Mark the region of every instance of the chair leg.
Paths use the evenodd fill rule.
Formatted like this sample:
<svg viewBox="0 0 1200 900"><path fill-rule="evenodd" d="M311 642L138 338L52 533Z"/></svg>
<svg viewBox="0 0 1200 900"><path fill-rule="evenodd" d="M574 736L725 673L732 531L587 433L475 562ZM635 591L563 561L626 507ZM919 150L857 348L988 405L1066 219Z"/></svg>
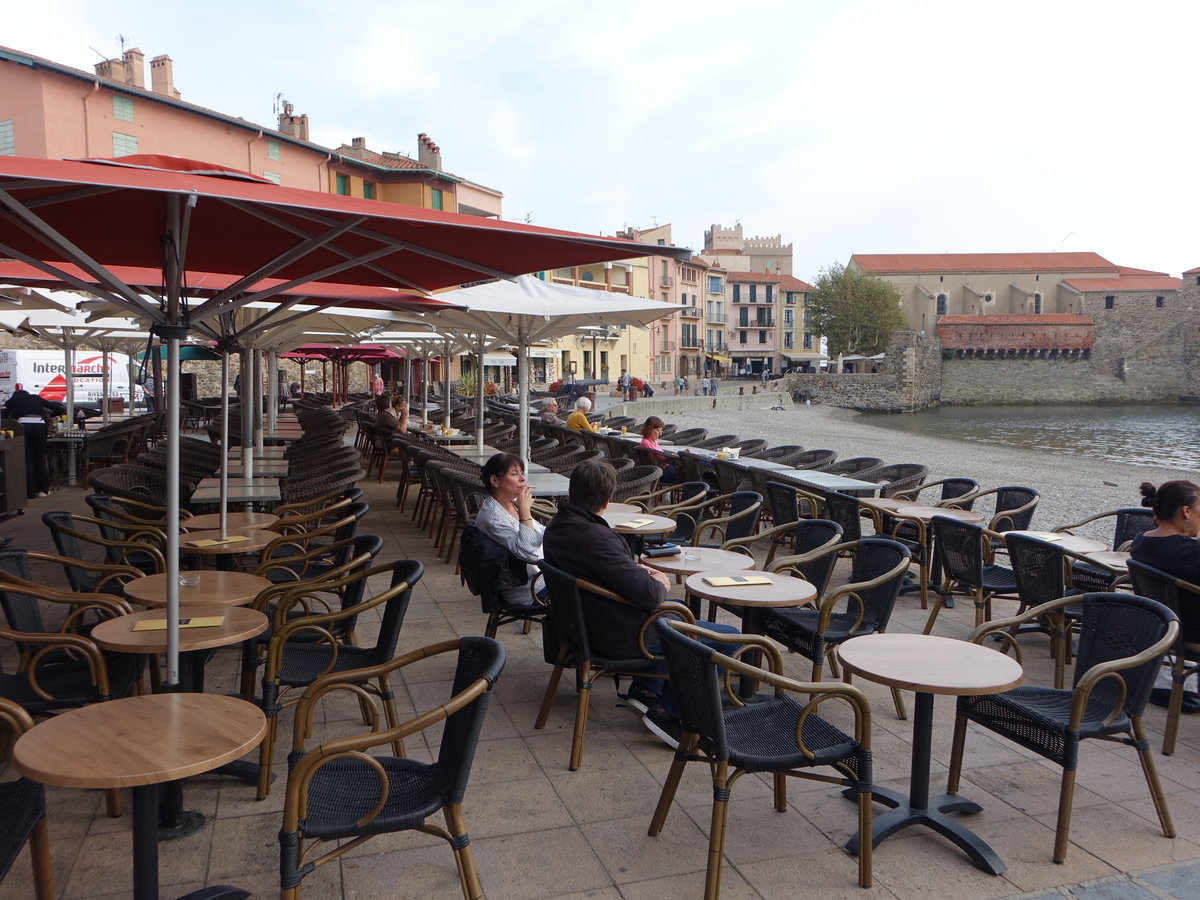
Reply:
<svg viewBox="0 0 1200 900"><path fill-rule="evenodd" d="M728 761L718 761L713 769L713 803L710 826L710 836L704 900L719 900L723 858L723 848L729 796Z"/></svg>
<svg viewBox="0 0 1200 900"><path fill-rule="evenodd" d="M105 794L106 800L106 814L113 819L122 816L122 803L120 790L116 788L111 788L106 790Z"/></svg>
<svg viewBox="0 0 1200 900"><path fill-rule="evenodd" d="M485 631L485 636L489 638L495 638L497 632L500 615L500 610L493 610L489 615Z"/></svg>
<svg viewBox="0 0 1200 900"><path fill-rule="evenodd" d="M774 807L777 812L787 812L787 778L783 773L778 772L773 775L773 785Z"/></svg>
<svg viewBox="0 0 1200 900"><path fill-rule="evenodd" d="M1062 778L1056 828L1053 859L1056 864L1064 862L1068 847L1069 830L1071 820L1076 771L1075 769L1064 768Z"/></svg>
<svg viewBox="0 0 1200 900"><path fill-rule="evenodd" d="M582 758L592 686L591 663L585 660L580 663L580 688L578 692L577 703L573 737L569 763L569 771L576 771L580 767Z"/></svg>
<svg viewBox="0 0 1200 900"><path fill-rule="evenodd" d="M266 733L260 746L257 791L256 799L263 800L269 795L272 770L272 755L276 734L278 720L277 713L267 713Z"/></svg>
<svg viewBox="0 0 1200 900"><path fill-rule="evenodd" d="M698 735L688 734L684 738L679 747L676 749L671 768L660 795L648 832L648 836L655 836L660 833L663 828L690 754L698 741Z"/></svg>
<svg viewBox="0 0 1200 900"><path fill-rule="evenodd" d="M483 894L471 852L469 838L460 804L447 804L443 811L446 819L448 830L452 837L451 844L453 848L463 893L465 900L481 900Z"/></svg>
<svg viewBox="0 0 1200 900"><path fill-rule="evenodd" d="M931 634L937 618L944 604L945 597L952 593L950 581L946 580L937 593L937 595L932 604L925 628L922 633L926 635Z"/></svg>
<svg viewBox="0 0 1200 900"><path fill-rule="evenodd" d="M952 742L952 751L947 783L947 794L957 794L960 785L967 721L966 717L956 716L955 727Z"/></svg>
<svg viewBox="0 0 1200 900"><path fill-rule="evenodd" d="M859 883L862 888L871 888L873 881L873 842L870 837L872 830L872 798L870 790L860 790L858 794L859 858Z"/></svg>
<svg viewBox="0 0 1200 900"><path fill-rule="evenodd" d="M44 815L36 824L31 834L29 842L35 887L35 895L38 900L53 900L55 895L50 857L49 840L47 822Z"/></svg>
<svg viewBox="0 0 1200 900"><path fill-rule="evenodd" d="M905 704L902 693L899 688L892 686L891 690L893 701L895 707L897 718L901 720L906 720L907 716Z"/></svg>
<svg viewBox="0 0 1200 900"><path fill-rule="evenodd" d="M1174 753L1183 699L1185 676L1177 662L1176 670L1173 674L1171 692L1169 700L1166 726L1164 736L1162 752L1165 756Z"/></svg>
<svg viewBox="0 0 1200 900"><path fill-rule="evenodd" d="M1146 739L1143 726L1140 717L1134 717L1131 723L1140 763L1152 797L1164 836L1172 839L1176 834L1161 784L1156 769L1152 752Z"/></svg>
<svg viewBox="0 0 1200 900"><path fill-rule="evenodd" d="M565 666L567 651L565 647L560 650L558 660L552 672L535 724L535 731L544 727Z"/></svg>

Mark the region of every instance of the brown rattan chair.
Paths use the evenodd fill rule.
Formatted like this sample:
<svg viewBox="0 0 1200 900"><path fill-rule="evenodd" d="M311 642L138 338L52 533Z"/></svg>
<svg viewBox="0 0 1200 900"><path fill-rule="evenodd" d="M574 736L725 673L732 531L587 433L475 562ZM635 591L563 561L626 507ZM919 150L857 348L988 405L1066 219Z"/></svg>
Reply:
<svg viewBox="0 0 1200 900"><path fill-rule="evenodd" d="M33 872L33 889L36 900L52 900L55 896L51 866L49 839L46 817L44 787L39 783L23 777L12 781L0 783L0 882L6 877L24 845L28 842ZM8 733L13 741L34 727L33 720L21 706L10 700L0 697L0 730Z"/></svg>

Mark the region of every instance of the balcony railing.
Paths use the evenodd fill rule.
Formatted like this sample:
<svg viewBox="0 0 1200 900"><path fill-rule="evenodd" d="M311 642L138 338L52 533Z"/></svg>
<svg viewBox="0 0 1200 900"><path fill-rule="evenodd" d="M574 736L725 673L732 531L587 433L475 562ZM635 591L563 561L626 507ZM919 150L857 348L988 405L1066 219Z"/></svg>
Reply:
<svg viewBox="0 0 1200 900"><path fill-rule="evenodd" d="M727 323L727 317L723 314L710 314L706 316L706 324L715 325L723 325Z"/></svg>
<svg viewBox="0 0 1200 900"><path fill-rule="evenodd" d="M689 306L683 306L681 309L682 318L700 318L701 314L701 310L697 307Z"/></svg>
<svg viewBox="0 0 1200 900"><path fill-rule="evenodd" d="M667 275L660 275L659 280L660 287L667 287L669 288L674 286L674 277Z"/></svg>
<svg viewBox="0 0 1200 900"><path fill-rule="evenodd" d="M676 349L676 342L672 341L661 341L659 345L659 352L662 353L674 352Z"/></svg>
<svg viewBox="0 0 1200 900"><path fill-rule="evenodd" d="M680 343L681 349L701 349L703 345L699 338L692 338L684 338Z"/></svg>

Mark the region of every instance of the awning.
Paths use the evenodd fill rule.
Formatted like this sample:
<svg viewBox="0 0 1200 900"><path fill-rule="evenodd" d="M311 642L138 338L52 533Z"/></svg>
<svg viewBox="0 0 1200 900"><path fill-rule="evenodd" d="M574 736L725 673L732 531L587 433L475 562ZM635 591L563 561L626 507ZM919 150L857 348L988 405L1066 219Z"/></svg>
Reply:
<svg viewBox="0 0 1200 900"><path fill-rule="evenodd" d="M732 358L723 354L715 353L707 353L706 357L721 364L728 364L732 362Z"/></svg>
<svg viewBox="0 0 1200 900"><path fill-rule="evenodd" d="M516 357L507 353L501 353L499 354L485 354L483 360L484 366L503 366L507 367L516 365Z"/></svg>

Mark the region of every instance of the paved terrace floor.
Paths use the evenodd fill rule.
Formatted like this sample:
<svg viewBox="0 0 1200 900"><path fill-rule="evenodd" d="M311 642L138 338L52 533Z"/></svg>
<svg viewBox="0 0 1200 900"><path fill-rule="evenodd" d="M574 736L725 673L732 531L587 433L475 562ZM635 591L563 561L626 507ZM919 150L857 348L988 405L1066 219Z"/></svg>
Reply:
<svg viewBox="0 0 1200 900"><path fill-rule="evenodd" d="M1156 758L1179 837L1163 838L1132 750L1088 741L1082 753L1069 853L1064 866L1050 861L1060 772L1032 754L974 729L969 733L962 793L985 807L969 824L997 850L1009 869L999 878L982 874L950 843L919 828L881 843L874 856L875 886L869 894L856 886L856 862L841 849L855 823L854 808L831 787L791 780L787 813L773 812L767 779L747 775L734 787L727 834L723 897L983 898L1064 895L1088 898L1200 897L1200 723L1185 717L1176 755ZM508 626L499 635L509 654L482 737L465 806L475 860L488 898L628 898L697 897L702 895L711 799L707 770L690 766L664 831L653 839L645 832L673 755L623 707L606 679L595 690L582 769L566 770L575 696L565 678L546 729L535 732L533 722L550 670L542 659L539 636ZM235 883L262 897L277 896L278 834L291 715L281 720L274 787L268 800L256 802L252 787L228 777L200 776L186 781L185 804L209 817L198 834L159 846L162 896L173 897L208 884ZM48 788L54 880L62 898L126 898L131 882L130 816L107 819L100 792ZM400 651L484 629L480 609L449 566L438 562L430 540L394 504L394 482L364 482L372 507L361 528L386 537L383 561L412 556L426 563L400 638ZM304 896L315 898L461 897L450 848L437 839L405 832L375 839L305 879ZM907 785L912 722L896 720L887 689L861 683L873 702L877 781L902 791ZM29 549L53 549L39 514L52 508L86 512L82 488L64 488L30 504L28 515L0 522L0 531ZM398 688L401 716L429 708L449 696L449 667L439 664L416 669ZM947 774L954 700L938 698L933 743L933 789ZM326 708L313 742L362 730L355 708ZM1027 678L1049 684L1051 666L1045 639L1025 637ZM209 690L234 691L238 654L224 649L209 666ZM0 900L31 898L27 849L0 886ZM973 621L969 602L941 615L937 633L963 638ZM891 630L919 632L925 618L914 595L904 595ZM438 731L407 741L410 755L428 758L440 736ZM1160 747L1165 711L1151 706L1146 716L1153 746ZM784 657L790 675L806 679L810 664L796 655ZM40 577L61 584L61 572L46 571ZM369 639L373 622L360 622L360 634Z"/></svg>

